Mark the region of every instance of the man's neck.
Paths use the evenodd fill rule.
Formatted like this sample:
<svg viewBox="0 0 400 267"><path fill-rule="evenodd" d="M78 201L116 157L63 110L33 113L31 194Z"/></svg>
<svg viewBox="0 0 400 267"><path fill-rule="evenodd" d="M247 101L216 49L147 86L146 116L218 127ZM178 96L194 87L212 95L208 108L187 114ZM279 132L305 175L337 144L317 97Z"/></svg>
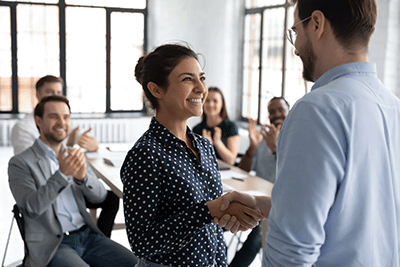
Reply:
<svg viewBox="0 0 400 267"><path fill-rule="evenodd" d="M338 66L345 64L359 62L368 62L368 48L355 50L346 50L341 47L334 47L329 53L328 51L321 56L317 62L317 65L315 66L314 81L315 81L326 72Z"/></svg>
<svg viewBox="0 0 400 267"><path fill-rule="evenodd" d="M56 142L49 142L45 137L41 135L40 138L44 143L54 151L56 155L57 155L62 145L62 142L54 143Z"/></svg>

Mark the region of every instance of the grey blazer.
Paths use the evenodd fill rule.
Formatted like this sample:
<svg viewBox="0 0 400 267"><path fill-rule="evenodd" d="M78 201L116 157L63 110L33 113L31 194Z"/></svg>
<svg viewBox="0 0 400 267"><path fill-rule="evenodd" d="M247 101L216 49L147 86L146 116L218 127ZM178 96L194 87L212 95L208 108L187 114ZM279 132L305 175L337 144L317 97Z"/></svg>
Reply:
<svg viewBox="0 0 400 267"><path fill-rule="evenodd" d="M36 140L33 146L29 148L22 153L11 158L8 169L9 179L9 185L17 204L20 208L25 220L25 239L29 250L29 254L25 259L26 266L46 266L54 256L63 238L63 233L61 225L57 215L57 198L59 194L68 184L68 183L57 170L52 176L51 171L50 164L43 151ZM86 224L96 232L102 234L101 232L93 222L86 210L84 196L92 203L100 203L105 200L107 192L103 185L95 175L91 169L87 164L87 178L85 182L79 185L78 183L72 183L73 193L81 214L85 220Z"/></svg>

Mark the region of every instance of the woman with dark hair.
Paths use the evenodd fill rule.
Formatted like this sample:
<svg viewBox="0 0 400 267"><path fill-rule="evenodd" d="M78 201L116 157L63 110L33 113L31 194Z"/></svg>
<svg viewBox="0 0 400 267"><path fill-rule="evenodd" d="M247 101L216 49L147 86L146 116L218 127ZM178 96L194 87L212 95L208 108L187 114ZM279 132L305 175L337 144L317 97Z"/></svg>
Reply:
<svg viewBox="0 0 400 267"><path fill-rule="evenodd" d="M216 87L210 87L208 96L204 105L204 112L202 116L202 122L197 125L193 128L193 132L199 134L208 139L212 142L218 158L230 164L234 164L237 156L240 142L240 139L238 131L238 127L234 121L229 120L224 97L222 91Z"/></svg>
<svg viewBox="0 0 400 267"><path fill-rule="evenodd" d="M226 266L225 246L222 229L213 222L214 218L219 218L223 215L220 209L222 190L222 185L212 144L206 139L192 132L186 125L188 119L193 116L200 116L208 91L205 82L205 75L200 66L195 52L182 45L168 44L159 47L149 54L140 58L135 70L136 79L141 83L145 94L157 114L152 118L149 128L135 144L128 153L121 169L121 179L124 185L123 196L126 228L131 249L140 260L137 266ZM242 229L253 227L261 217L260 213L236 203L233 208L225 212L237 217Z"/></svg>

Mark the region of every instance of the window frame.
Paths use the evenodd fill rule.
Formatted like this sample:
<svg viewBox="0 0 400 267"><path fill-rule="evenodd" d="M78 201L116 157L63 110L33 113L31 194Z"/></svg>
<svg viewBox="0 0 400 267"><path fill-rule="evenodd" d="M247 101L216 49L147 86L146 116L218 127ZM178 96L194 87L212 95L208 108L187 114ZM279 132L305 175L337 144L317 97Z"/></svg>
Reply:
<svg viewBox="0 0 400 267"><path fill-rule="evenodd" d="M245 37L246 33L246 16L258 14L261 16L259 28L260 28L260 36L258 36L259 40L259 49L258 54L259 58L258 77L258 96L257 119L257 124L261 124L260 120L261 116L262 106L261 108L262 103L263 67L263 56L264 42L264 11L274 9L284 8L284 32L282 36L282 63L281 67L282 69L281 96L285 97L286 81L287 54L288 45L290 45L287 40L287 31L289 19L289 9L292 7L289 0L285 0L285 3L265 6L255 7L245 7L244 22L243 39L242 48L243 54L241 60L242 63L241 74L242 79L241 84L241 96L243 96L245 92L244 83L243 85L245 70L246 72L244 57L245 59L245 47L246 41ZM242 121L246 121L249 119L243 116L243 102L241 102L240 113L240 117Z"/></svg>
<svg viewBox="0 0 400 267"><path fill-rule="evenodd" d="M48 6L57 6L59 11L58 20L59 18L59 49L60 53L59 60L60 64L59 68L60 72L60 77L64 80L63 95L66 96L67 92L66 61L66 7L103 8L106 14L106 99L106 111L102 114L123 113L146 113L147 111L145 103L143 100L143 108L140 110L112 110L111 107L111 16L112 12L137 13L143 14L144 20L144 29L143 52L147 54L148 46L148 35L147 31L148 25L148 0L146 0L146 7L143 9L125 8L101 6L79 5L69 5L65 3L65 0L59 0L58 3L42 3L18 1L12 2L4 1L0 1L0 6L10 7L11 33L11 72L12 100L12 106L11 110L5 111L0 110L0 114L19 114L18 99L18 66L17 57L18 53L17 46L17 8L18 4Z"/></svg>

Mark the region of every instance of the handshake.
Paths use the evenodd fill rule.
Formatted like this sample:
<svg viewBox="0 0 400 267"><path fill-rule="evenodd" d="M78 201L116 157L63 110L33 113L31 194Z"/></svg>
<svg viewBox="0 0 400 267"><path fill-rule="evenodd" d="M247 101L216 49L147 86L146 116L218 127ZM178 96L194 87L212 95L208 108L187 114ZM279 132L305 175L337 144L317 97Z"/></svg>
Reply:
<svg viewBox="0 0 400 267"><path fill-rule="evenodd" d="M211 215L214 219L214 223L217 224L234 233L238 231L244 231L253 228L258 225L259 221L268 217L271 206L271 201L269 197L265 196L253 196L235 191L226 194L214 200L207 202L208 207Z"/></svg>

